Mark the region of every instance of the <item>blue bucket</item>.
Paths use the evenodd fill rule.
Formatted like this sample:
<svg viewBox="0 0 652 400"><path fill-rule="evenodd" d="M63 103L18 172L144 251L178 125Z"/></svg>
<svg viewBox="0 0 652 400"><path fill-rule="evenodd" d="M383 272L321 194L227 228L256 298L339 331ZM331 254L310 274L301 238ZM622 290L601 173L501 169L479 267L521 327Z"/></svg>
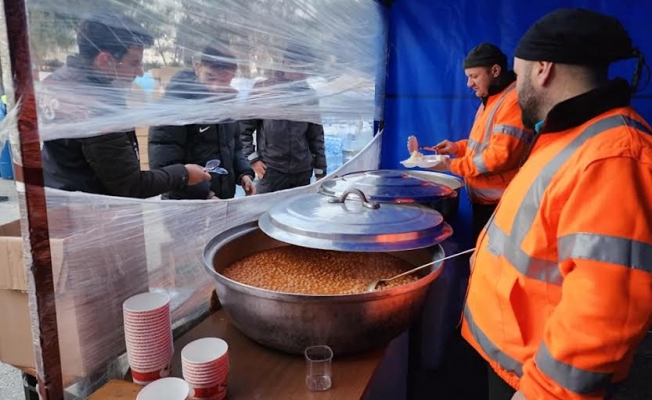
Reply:
<svg viewBox="0 0 652 400"><path fill-rule="evenodd" d="M14 179L10 145L9 141L6 141L2 147L2 151L0 153L0 177L4 179L10 180Z"/></svg>

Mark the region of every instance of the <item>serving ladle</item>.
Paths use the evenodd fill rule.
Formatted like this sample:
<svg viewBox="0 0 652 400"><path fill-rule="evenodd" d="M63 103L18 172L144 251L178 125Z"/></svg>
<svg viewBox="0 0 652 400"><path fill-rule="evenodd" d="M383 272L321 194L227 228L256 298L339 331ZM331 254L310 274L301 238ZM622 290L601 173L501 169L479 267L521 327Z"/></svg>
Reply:
<svg viewBox="0 0 652 400"><path fill-rule="evenodd" d="M367 288L367 292L371 292L376 291L379 285L385 285L389 282L404 276L410 275L434 264L466 254L475 251L475 247L471 249L468 249L449 256L444 257L417 267L394 276L389 278L375 280L370 283Z"/></svg>

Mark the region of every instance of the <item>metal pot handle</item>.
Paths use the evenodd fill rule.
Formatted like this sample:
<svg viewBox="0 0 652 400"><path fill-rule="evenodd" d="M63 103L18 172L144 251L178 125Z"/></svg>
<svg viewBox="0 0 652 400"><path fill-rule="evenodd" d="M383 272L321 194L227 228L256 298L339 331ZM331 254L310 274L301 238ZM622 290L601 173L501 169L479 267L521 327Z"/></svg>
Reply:
<svg viewBox="0 0 652 400"><path fill-rule="evenodd" d="M380 203L372 202L368 200L366 195L362 191L358 189L353 188L351 189L347 189L339 198L335 198L329 199L329 203L338 203L343 204L349 195L353 194L357 196L361 199L363 206L372 209L376 209L380 208Z"/></svg>

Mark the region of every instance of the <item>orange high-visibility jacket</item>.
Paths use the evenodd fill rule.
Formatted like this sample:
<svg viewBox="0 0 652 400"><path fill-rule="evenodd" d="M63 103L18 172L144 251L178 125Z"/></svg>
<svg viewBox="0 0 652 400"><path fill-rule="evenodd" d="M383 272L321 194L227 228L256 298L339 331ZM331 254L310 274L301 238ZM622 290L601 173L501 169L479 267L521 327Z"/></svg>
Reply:
<svg viewBox="0 0 652 400"><path fill-rule="evenodd" d="M634 349L644 336L652 321L652 131L637 113L627 106L610 110L576 127L560 132L542 134L532 153L504 194L496 212L479 238L464 312L463 335L507 383L523 393L528 400L551 399L578 400L601 399L606 388L613 383L623 381L632 363Z"/></svg>
<svg viewBox="0 0 652 400"><path fill-rule="evenodd" d="M517 100L517 95L514 82L501 92L488 98L485 105L481 104L479 108L468 140L457 141L458 150L451 162L451 172L464 178L467 190L472 202L483 204L497 204L505 189L517 171L520 163L532 139L533 135L531 131L525 129L521 120L521 113Z"/></svg>

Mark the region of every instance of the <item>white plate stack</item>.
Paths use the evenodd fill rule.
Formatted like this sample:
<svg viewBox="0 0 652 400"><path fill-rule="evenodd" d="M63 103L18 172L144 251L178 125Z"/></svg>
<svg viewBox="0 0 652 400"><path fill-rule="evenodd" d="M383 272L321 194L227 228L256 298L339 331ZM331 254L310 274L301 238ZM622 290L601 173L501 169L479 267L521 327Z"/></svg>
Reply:
<svg viewBox="0 0 652 400"><path fill-rule="evenodd" d="M133 380L137 384L145 385L158 379L169 376L171 360L174 352L170 310L170 298L164 293L143 293L127 299L123 304L124 328L127 353Z"/></svg>
<svg viewBox="0 0 652 400"><path fill-rule="evenodd" d="M184 347L181 353L183 377L190 386L190 399L215 400L221 400L225 398L227 393L227 385L229 368L228 349L228 345L224 340L217 338L203 338L190 343Z"/></svg>

